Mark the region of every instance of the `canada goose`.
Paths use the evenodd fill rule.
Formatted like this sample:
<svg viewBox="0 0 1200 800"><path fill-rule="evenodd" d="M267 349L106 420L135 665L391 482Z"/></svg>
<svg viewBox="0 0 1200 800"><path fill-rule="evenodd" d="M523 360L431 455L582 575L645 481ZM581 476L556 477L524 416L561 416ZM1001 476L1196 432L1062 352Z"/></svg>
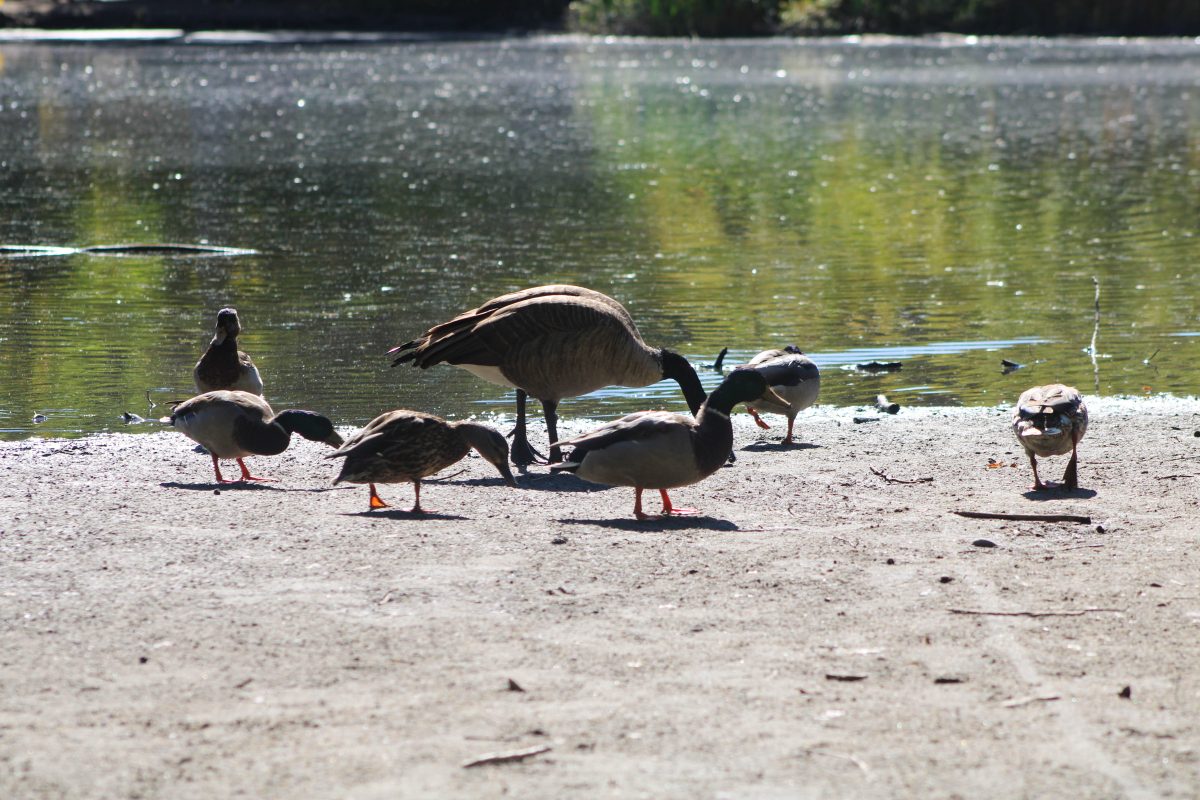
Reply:
<svg viewBox="0 0 1200 800"><path fill-rule="evenodd" d="M706 397L695 370L684 357L669 350L648 347L626 309L614 299L596 291L571 285L546 285L503 295L428 330L424 335L389 350L394 366L410 361L422 369L444 362L458 366L489 382L516 389L517 421L513 436L512 461L523 466L536 460L527 442L525 408L527 394L541 401L551 443L557 441L556 409L561 399L586 394L608 385L645 386L670 377L678 382L693 415ZM561 461L561 450L552 443L549 461Z"/></svg>
<svg viewBox="0 0 1200 800"><path fill-rule="evenodd" d="M1063 476L1062 486L1068 490L1078 489L1077 446L1087 430L1088 412L1081 395L1075 388L1059 384L1031 387L1020 396L1012 418L1012 427L1015 435L1027 452L1034 476L1033 491L1051 488L1052 484L1043 484L1038 475L1036 456L1060 455L1070 452L1071 456Z"/></svg>
<svg viewBox="0 0 1200 800"><path fill-rule="evenodd" d="M472 447L497 468L507 484L515 488L516 484L508 465L509 446L503 435L490 426L469 421L451 422L430 414L400 409L379 415L327 458L345 457L341 472L333 482L368 483L370 488L369 507L375 509L389 507L378 495L375 483L413 482L416 498L411 513L424 513L431 510L420 507L421 479L437 472L462 459Z"/></svg>
<svg viewBox="0 0 1200 800"><path fill-rule="evenodd" d="M218 312L214 335L207 349L194 368L193 375L197 391L202 393L220 390L239 390L262 396L263 392L263 383L260 375L249 355L237 349L237 338L241 329L237 309L226 307Z"/></svg>
<svg viewBox="0 0 1200 800"><path fill-rule="evenodd" d="M729 415L734 405L764 398L787 408L787 401L777 395L758 371L746 366L732 371L704 402L695 418L663 411L648 411L632 414L587 433L558 443L575 446L566 463L551 465L551 470L572 472L589 481L603 484L635 487L634 515L639 519L649 518L642 510L643 489L659 489L664 515L696 513L692 509L676 508L671 503L666 489L693 484L714 473L725 461L731 451L733 438Z"/></svg>
<svg viewBox="0 0 1200 800"><path fill-rule="evenodd" d="M820 385L820 374L817 365L796 346L790 345L781 350L777 349L763 351L754 357L747 366L754 368L764 376L776 394L784 398L790 405L786 408L777 405L769 400L759 400L747 404L747 410L754 418L759 427L766 429L770 427L759 417L759 412L786 414L789 428L782 444L792 444L794 421L799 412L813 405L818 397Z"/></svg>
<svg viewBox="0 0 1200 800"><path fill-rule="evenodd" d="M310 411L286 410L275 415L268 403L257 395L243 391L221 391L205 393L176 404L170 416L161 418L160 422L171 425L207 449L212 458L217 483L233 483L221 475L218 458L235 459L241 469L241 481L261 481L269 479L252 476L242 459L250 455L276 455L288 448L291 433L297 433L305 438L338 447L343 443L329 419Z"/></svg>

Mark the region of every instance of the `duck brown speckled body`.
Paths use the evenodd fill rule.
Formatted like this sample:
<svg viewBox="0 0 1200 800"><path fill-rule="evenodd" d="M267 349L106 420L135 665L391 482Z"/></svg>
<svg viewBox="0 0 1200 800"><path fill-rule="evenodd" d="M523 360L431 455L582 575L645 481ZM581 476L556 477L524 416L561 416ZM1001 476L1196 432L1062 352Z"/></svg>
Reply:
<svg viewBox="0 0 1200 800"><path fill-rule="evenodd" d="M696 513L691 509L676 508L671 504L667 489L693 484L713 474L726 460L731 451L733 438L729 414L736 403L767 399L786 408L787 402L773 392L764 377L751 367L741 367L732 371L704 402L695 418L663 411L650 411L631 414L590 432L558 443L575 447L565 463L551 466L552 470L573 472L586 480L603 484L635 487L634 515L639 519L648 519L641 502L644 489L658 489L663 503L663 515Z"/></svg>
<svg viewBox="0 0 1200 800"><path fill-rule="evenodd" d="M817 365L796 346L790 345L783 349L766 350L758 354L746 365L759 371L767 380L774 392L788 402L787 408L767 399L757 400L747 404L747 409L761 429L770 427L760 419L758 412L785 414L788 421L787 433L782 441L783 445L793 443L793 430L796 414L816 403L820 387L820 374Z"/></svg>
<svg viewBox="0 0 1200 800"><path fill-rule="evenodd" d="M1015 435L1027 452L1034 476L1033 491L1051 488L1039 478L1036 457L1072 453L1063 478L1063 487L1069 490L1078 488L1077 446L1088 428L1088 412L1081 394L1074 388L1059 383L1029 388L1020 397L1013 413L1012 424Z"/></svg>
<svg viewBox="0 0 1200 800"><path fill-rule="evenodd" d="M679 383L691 411L696 414L706 395L693 367L680 354L647 346L626 309L614 299L594 290L568 285L546 285L503 295L434 327L420 337L391 349L394 366L408 361L423 369L441 363L456 365L489 382L516 389L517 419L512 448L512 461L520 466L534 462L534 454L527 442L525 408L527 395L541 400L551 443L550 462L561 461L561 452L557 445L557 404L564 398L582 395L610 385L645 386L669 377Z"/></svg>
<svg viewBox="0 0 1200 800"><path fill-rule="evenodd" d="M213 391L176 404L171 415L159 421L171 425L207 449L212 458L217 483L232 483L221 475L218 459L235 459L241 470L241 480L261 481L266 479L251 475L242 458L252 455L277 455L287 449L292 433L336 447L342 445L342 439L335 431L330 420L311 411L287 410L275 414L268 403L258 395L242 391Z"/></svg>
<svg viewBox="0 0 1200 800"><path fill-rule="evenodd" d="M469 421L449 422L432 414L400 409L379 415L327 458L345 457L341 472L333 482L368 483L370 487L370 509L388 507L377 494L375 483L410 482L414 484L415 500L411 513L422 513L429 510L420 507L421 479L460 461L472 447L497 468L508 485L515 488L516 484L508 465L508 444L503 435L490 426Z"/></svg>
<svg viewBox="0 0 1200 800"><path fill-rule="evenodd" d="M249 356L237 348L237 338L241 330L237 309L223 308L218 312L214 335L207 349L194 368L193 375L197 391L202 393L220 390L237 390L259 395L263 395L263 383L258 370Z"/></svg>

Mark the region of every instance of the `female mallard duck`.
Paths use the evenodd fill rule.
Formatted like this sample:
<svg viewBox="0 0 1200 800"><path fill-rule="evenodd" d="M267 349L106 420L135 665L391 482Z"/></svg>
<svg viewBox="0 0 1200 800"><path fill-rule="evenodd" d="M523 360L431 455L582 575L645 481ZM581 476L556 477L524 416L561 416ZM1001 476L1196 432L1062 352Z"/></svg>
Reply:
<svg viewBox="0 0 1200 800"><path fill-rule="evenodd" d="M420 504L421 479L443 469L464 457L472 447L497 468L507 484L515 488L516 484L508 465L509 447L503 435L489 426L468 421L450 422L430 414L400 409L385 413L377 417L327 458L345 457L341 472L333 482L368 483L370 488L369 508L374 509L389 507L378 495L375 483L413 482L416 500L411 513L425 513Z"/></svg>
<svg viewBox="0 0 1200 800"><path fill-rule="evenodd" d="M268 403L257 395L243 391L215 391L202 394L176 404L171 415L160 420L173 426L207 449L211 455L217 483L233 483L221 475L218 458L235 459L241 469L241 481L269 480L251 475L242 458L252 455L276 455L288 448L291 433L297 433L305 438L338 447L343 443L329 419L310 411L286 410L275 415Z"/></svg>
<svg viewBox="0 0 1200 800"><path fill-rule="evenodd" d="M239 390L262 396L263 392L263 381L249 355L237 349L237 338L240 332L240 321L235 308L223 308L218 313L214 335L207 349L194 368L193 375L198 392L202 393L220 390Z"/></svg>
<svg viewBox="0 0 1200 800"><path fill-rule="evenodd" d="M760 400L747 405L747 410L754 418L759 427L766 429L770 428L759 416L759 411L786 415L788 422L787 434L782 441L784 445L793 443L793 430L795 418L799 412L813 405L818 397L820 385L820 374L817 365L796 346L790 345L781 350L774 349L761 352L746 365L759 371L767 380L773 391L787 401L788 407L779 406L769 400Z"/></svg>
<svg viewBox="0 0 1200 800"><path fill-rule="evenodd" d="M767 399L786 409L787 401L777 395L757 370L741 366L732 371L702 405L695 419L683 415L660 411L649 411L632 414L585 434L557 443L574 446L569 460L550 469L573 472L586 480L602 484L633 486L635 490L634 514L639 519L649 518L642 510L643 489L658 489L662 498L664 515L696 513L692 510L673 507L666 490L698 482L715 472L726 460L732 449L733 439L729 414L736 403Z"/></svg>
<svg viewBox="0 0 1200 800"><path fill-rule="evenodd" d="M389 350L394 366L408 361L423 369L442 362L458 366L487 381L516 389L517 419L512 448L512 461L521 466L535 461L527 440L525 406L527 395L541 401L549 434L551 463L562 460L557 442L557 405L563 398L583 395L608 385L645 386L669 377L678 382L693 415L706 397L696 372L685 358L669 350L648 347L626 309L613 298L589 289L567 285L547 285L503 295L432 328L418 338Z"/></svg>
<svg viewBox="0 0 1200 800"><path fill-rule="evenodd" d="M1034 476L1033 490L1049 489L1053 484L1043 484L1038 475L1036 456L1060 455L1070 452L1071 457L1063 477L1063 488L1070 490L1078 488L1077 462L1077 444L1083 437L1088 427L1088 412L1081 394L1074 388L1059 383L1029 388L1020 397L1012 417L1012 427L1018 439L1027 452Z"/></svg>

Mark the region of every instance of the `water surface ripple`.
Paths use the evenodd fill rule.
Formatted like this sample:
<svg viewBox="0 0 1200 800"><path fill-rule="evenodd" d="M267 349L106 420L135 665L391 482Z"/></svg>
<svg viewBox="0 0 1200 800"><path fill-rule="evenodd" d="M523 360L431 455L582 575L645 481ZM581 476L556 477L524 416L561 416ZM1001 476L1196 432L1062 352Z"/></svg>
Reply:
<svg viewBox="0 0 1200 800"><path fill-rule="evenodd" d="M352 425L399 405L455 416L511 410L511 395L455 369L391 369L383 352L433 324L504 291L547 282L575 282L608 292L627 304L648 340L709 364L724 346L732 365L765 348L797 343L824 367L822 403L867 404L881 391L904 405L989 405L1009 401L1030 384L1061 379L1094 394L1200 393L1200 284L1195 275L1200 202L1200 45L1193 41L899 40L638 41L571 38L270 43L216 37L140 44L0 43L0 215L0 385L0 437L123 429L122 411L148 415L146 392L159 401L191 394L191 367L206 344L217 308L234 304L246 325L242 343L260 365L273 404L314 408ZM642 389L613 389L564 403L563 414L608 417L649 406L684 408L676 389L664 384ZM235 248L220 254L167 250L109 254L81 249L133 242ZM846 367L866 360L902 361L898 372L872 374ZM1101 288L1097 359L1087 352L1095 327L1094 277ZM1001 358L1027 365L1004 375Z"/></svg>

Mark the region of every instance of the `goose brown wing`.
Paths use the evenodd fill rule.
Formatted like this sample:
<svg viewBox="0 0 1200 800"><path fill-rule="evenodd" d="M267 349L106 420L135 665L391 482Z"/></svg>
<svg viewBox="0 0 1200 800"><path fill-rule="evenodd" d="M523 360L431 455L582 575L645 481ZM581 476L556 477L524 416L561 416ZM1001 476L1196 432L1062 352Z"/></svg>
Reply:
<svg viewBox="0 0 1200 800"><path fill-rule="evenodd" d="M617 443L641 440L665 434L682 426L689 429L696 425L692 418L671 412L661 411L643 411L628 415L587 433L559 442L558 445L575 447L569 461L578 462L589 452L604 449Z"/></svg>
<svg viewBox="0 0 1200 800"><path fill-rule="evenodd" d="M430 338L416 352L412 360L423 369L438 363L463 364L499 367L515 353L537 342L561 336L586 333L601 336L605 334L640 340L634 327L631 332L626 323L627 315L623 318L613 312L612 306L585 296L554 295L529 299L507 306L474 321L470 326L458 327Z"/></svg>
<svg viewBox="0 0 1200 800"><path fill-rule="evenodd" d="M392 366L414 360L418 366L425 367L444 361L448 363L472 363L495 366L482 361L456 362L444 358L434 361L429 360L429 353L441 343L464 336L469 336L482 324L508 311L532 304L540 307L561 302L569 305L576 301L586 301L605 309L640 338L636 325L624 307L615 299L596 291L572 285L547 285L522 290L497 297L476 308L463 312L450 320L432 327L421 336L389 350L388 355L397 356Z"/></svg>

